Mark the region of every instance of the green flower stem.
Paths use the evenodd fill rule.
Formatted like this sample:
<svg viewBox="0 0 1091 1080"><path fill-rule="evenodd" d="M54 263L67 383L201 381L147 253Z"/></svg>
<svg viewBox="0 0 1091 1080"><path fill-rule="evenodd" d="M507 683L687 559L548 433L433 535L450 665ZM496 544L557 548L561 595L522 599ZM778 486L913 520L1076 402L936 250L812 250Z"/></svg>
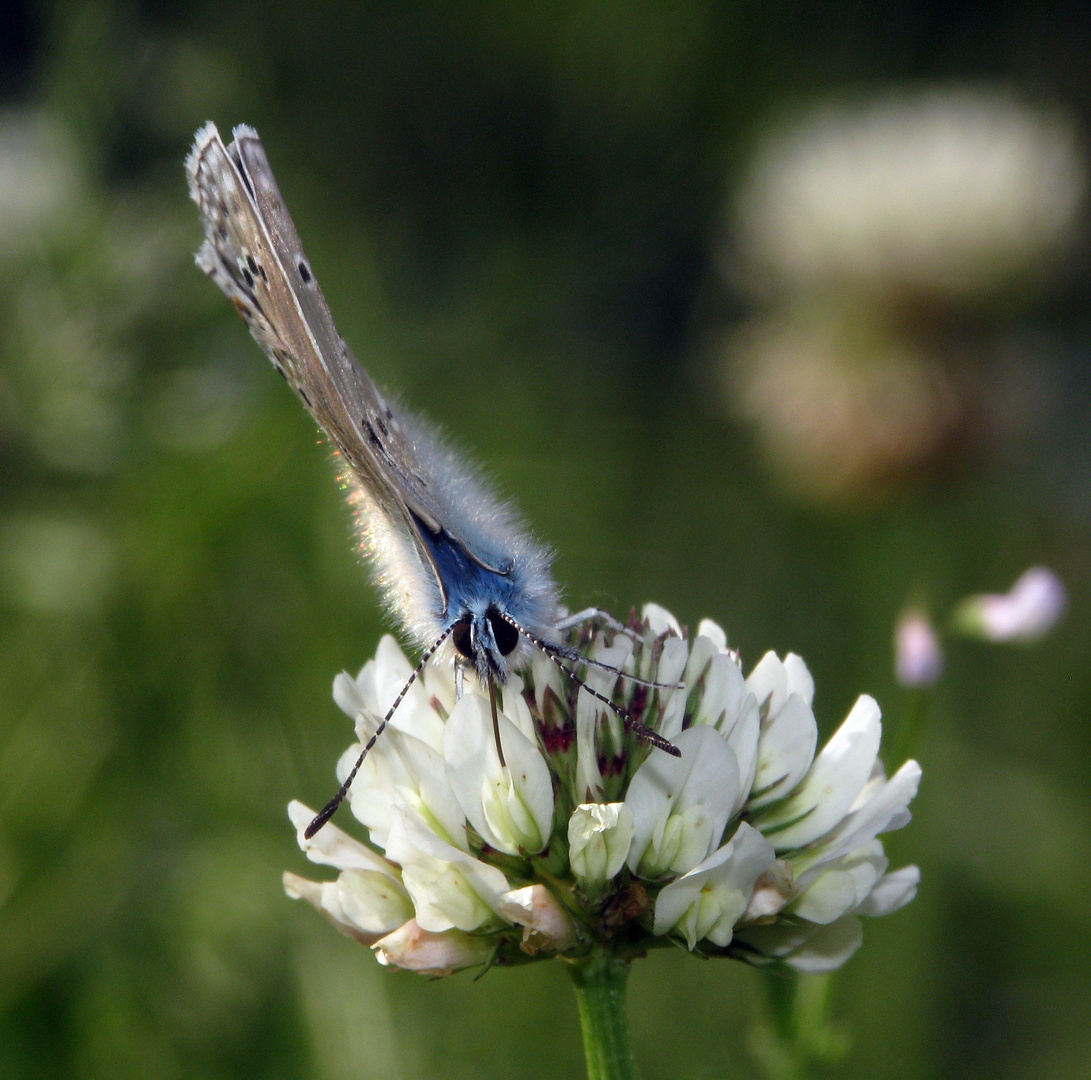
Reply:
<svg viewBox="0 0 1091 1080"><path fill-rule="evenodd" d="M596 950L580 960L566 962L575 987L582 1029L588 1080L635 1080L636 1072L630 1047L625 996L625 989L630 963L604 950Z"/></svg>

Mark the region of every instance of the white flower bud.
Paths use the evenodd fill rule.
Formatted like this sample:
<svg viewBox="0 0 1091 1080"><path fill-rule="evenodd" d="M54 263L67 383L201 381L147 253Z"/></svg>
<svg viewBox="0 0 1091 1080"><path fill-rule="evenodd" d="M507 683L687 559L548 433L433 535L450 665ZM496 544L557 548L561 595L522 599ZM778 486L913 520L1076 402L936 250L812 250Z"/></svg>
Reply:
<svg viewBox="0 0 1091 1080"><path fill-rule="evenodd" d="M568 830L569 856L572 870L584 888L593 891L615 876L625 863L634 831L633 817L624 803L586 803L576 807L569 821Z"/></svg>

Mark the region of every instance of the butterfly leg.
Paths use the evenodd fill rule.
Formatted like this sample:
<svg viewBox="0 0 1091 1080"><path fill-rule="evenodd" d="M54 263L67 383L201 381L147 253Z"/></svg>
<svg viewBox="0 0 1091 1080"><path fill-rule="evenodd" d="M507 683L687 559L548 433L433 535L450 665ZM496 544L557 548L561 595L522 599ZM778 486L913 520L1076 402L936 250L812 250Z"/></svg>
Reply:
<svg viewBox="0 0 1091 1080"><path fill-rule="evenodd" d="M567 616L556 624L555 630L562 633L583 623L593 621L601 622L616 633L622 633L638 641L643 641L643 637L639 635L614 618L611 614L602 609L593 606L584 609L577 613Z"/></svg>

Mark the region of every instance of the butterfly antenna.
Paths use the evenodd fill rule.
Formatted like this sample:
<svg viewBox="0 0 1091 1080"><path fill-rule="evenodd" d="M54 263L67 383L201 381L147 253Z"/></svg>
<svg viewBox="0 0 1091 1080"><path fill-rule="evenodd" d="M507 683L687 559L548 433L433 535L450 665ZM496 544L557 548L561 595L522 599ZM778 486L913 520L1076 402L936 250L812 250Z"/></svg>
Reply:
<svg viewBox="0 0 1091 1080"><path fill-rule="evenodd" d="M545 642L542 650L555 656L574 662L583 663L590 667L609 672L637 685L653 689L685 689L686 685L682 683L664 683L651 680L647 680L600 661L584 656L573 649L561 646L553 646Z"/></svg>
<svg viewBox="0 0 1091 1080"><path fill-rule="evenodd" d="M507 614L500 612L500 616L554 662L558 668L571 678L579 687L604 704L617 715L627 729L638 738L675 757L681 757L681 752L677 747L650 728L636 720L607 697L591 687L580 677L563 663L563 659L576 659L565 655L565 651L557 648L534 634L529 632ZM605 665L592 665L602 667L616 674L625 674ZM580 663L586 659L578 656ZM664 684L647 684L659 686Z"/></svg>
<svg viewBox="0 0 1091 1080"><path fill-rule="evenodd" d="M334 796L316 816L304 831L304 838L309 840L329 821L345 798L364 760L383 732L410 688L420 675L427 663L451 633L453 628L453 623L425 650L417 664L385 715L363 747L347 777ZM494 703L493 707L494 731L498 727ZM497 734L497 745L499 750L499 739Z"/></svg>

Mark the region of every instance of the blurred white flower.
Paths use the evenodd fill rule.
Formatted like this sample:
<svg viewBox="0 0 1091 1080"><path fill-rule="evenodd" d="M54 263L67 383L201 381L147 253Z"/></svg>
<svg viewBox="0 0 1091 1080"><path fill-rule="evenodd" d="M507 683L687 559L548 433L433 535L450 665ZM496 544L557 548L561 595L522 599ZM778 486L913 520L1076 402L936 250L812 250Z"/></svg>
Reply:
<svg viewBox="0 0 1091 1080"><path fill-rule="evenodd" d="M827 305L806 304L754 317L729 336L726 346L728 364L724 374L726 399L733 413L751 425L767 461L787 485L809 501L860 501L882 495L925 462L944 459L970 418L961 387L945 363L929 354L930 343L920 344L908 338L905 325L885 326L879 312L831 302Z"/></svg>
<svg viewBox="0 0 1091 1080"><path fill-rule="evenodd" d="M895 675L899 684L908 688L919 688L931 686L938 680L943 668L943 653L936 633L925 613L917 608L909 608L900 616L895 629Z"/></svg>
<svg viewBox="0 0 1091 1080"><path fill-rule="evenodd" d="M721 348L726 406L751 426L770 465L796 496L810 502L871 503L907 483L950 468L957 455L990 437L1001 438L1032 417L1026 384L1048 380L1033 374L1034 355L1012 335L995 331L1030 306L1073 260L1085 217L1088 175L1084 149L1074 117L1059 109L1033 106L1001 88L968 86L901 91L815 109L764 141L740 186L732 212L732 234L721 260L730 286L764 307L726 333Z"/></svg>
<svg viewBox="0 0 1091 1080"><path fill-rule="evenodd" d="M587 655L608 659L662 686L651 687L585 666L579 673L642 723L669 737L682 754L678 759L639 742L589 694L569 695L549 661L506 685L498 721L505 765L494 746L489 702L470 685L456 704L452 670L428 666L367 758L352 788L351 807L381 854L327 823L310 841L302 835L312 812L295 802L289 810L308 859L339 869L337 881L320 883L286 875L288 894L308 900L344 932L374 947L381 962L437 975L478 964L560 955L575 957L604 944L634 955L677 938L691 950L818 971L845 960L859 940L858 914L881 914L912 898L916 868L888 875L879 833L905 825L920 772L912 761L887 782L878 763L879 707L864 695L818 756L813 681L802 659L767 654L747 679L721 628L705 620L691 643L671 614L650 605L631 634L600 631L587 646ZM410 665L391 638L356 678L338 676L334 695L365 741L405 682ZM347 750L338 768L342 779L359 751Z"/></svg>
<svg viewBox="0 0 1091 1080"><path fill-rule="evenodd" d="M861 284L874 293L908 289L954 297L979 294L1010 286L1014 280L1042 275L1072 244L1087 188L1087 175L1075 120L1064 112L1033 107L1007 92L982 86L894 92L880 99L825 106L768 141L758 155L738 196L736 230L754 285L808 292L834 281Z"/></svg>
<svg viewBox="0 0 1091 1080"><path fill-rule="evenodd" d="M965 634L994 642L1027 641L1037 640L1049 632L1063 614L1067 603L1067 595L1062 581L1053 571L1041 566L1026 570L1006 594L984 594L967 597L958 604L952 617L954 626Z"/></svg>

